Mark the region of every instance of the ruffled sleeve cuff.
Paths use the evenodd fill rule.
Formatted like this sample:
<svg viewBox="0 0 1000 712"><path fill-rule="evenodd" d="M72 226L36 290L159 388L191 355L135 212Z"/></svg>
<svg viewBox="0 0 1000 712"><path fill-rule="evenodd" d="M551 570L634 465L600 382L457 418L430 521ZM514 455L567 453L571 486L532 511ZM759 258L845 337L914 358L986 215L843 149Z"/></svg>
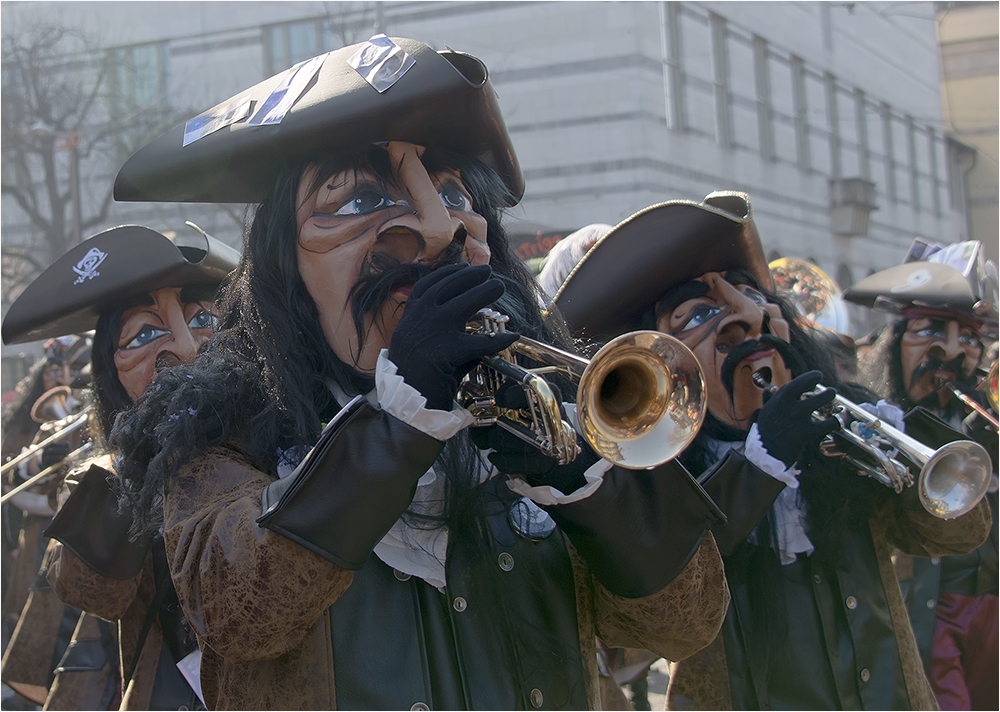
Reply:
<svg viewBox="0 0 1000 712"><path fill-rule="evenodd" d="M587 483L568 495L549 485L532 486L522 479L510 478L507 483L508 487L515 493L528 498L540 505L557 505L568 504L585 499L595 492L601 485L605 474L614 464L606 460L600 459L583 473Z"/></svg>
<svg viewBox="0 0 1000 712"><path fill-rule="evenodd" d="M377 400L380 407L389 414L417 430L442 442L447 440L474 422L473 415L456 403L451 411L428 409L426 398L406 382L397 372L397 366L388 358L388 349L382 349L377 362L375 375Z"/></svg>
<svg viewBox="0 0 1000 712"><path fill-rule="evenodd" d="M744 455L748 461L767 474L783 483L790 488L797 489L799 485L797 478L802 472L794 467L788 467L781 461L771 456L765 448L760 438L759 432L756 422L750 428L746 441Z"/></svg>

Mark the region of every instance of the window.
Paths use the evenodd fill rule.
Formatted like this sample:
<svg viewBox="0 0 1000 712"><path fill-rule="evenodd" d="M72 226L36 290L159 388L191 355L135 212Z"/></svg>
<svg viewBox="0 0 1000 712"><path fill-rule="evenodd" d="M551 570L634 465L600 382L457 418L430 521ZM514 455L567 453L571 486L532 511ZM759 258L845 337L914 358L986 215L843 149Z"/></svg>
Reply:
<svg viewBox="0 0 1000 712"><path fill-rule="evenodd" d="M169 55L167 42L156 42L110 49L110 73L113 104L119 113L164 106L166 102L168 79L168 63Z"/></svg>
<svg viewBox="0 0 1000 712"><path fill-rule="evenodd" d="M330 33L326 31L323 20L307 20L264 27L265 66L269 76L276 74L302 61L331 50L332 46Z"/></svg>

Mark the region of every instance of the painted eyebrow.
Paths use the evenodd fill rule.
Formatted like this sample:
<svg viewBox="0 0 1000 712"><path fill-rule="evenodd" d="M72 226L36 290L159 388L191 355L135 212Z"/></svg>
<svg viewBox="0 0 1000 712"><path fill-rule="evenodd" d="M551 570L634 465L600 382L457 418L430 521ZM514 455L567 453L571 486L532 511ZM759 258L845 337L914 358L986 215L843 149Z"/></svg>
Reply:
<svg viewBox="0 0 1000 712"><path fill-rule="evenodd" d="M667 314L688 300L703 296L709 292L709 288L706 283L695 280L691 280L666 292L657 302L655 308L655 315L658 320L662 315Z"/></svg>

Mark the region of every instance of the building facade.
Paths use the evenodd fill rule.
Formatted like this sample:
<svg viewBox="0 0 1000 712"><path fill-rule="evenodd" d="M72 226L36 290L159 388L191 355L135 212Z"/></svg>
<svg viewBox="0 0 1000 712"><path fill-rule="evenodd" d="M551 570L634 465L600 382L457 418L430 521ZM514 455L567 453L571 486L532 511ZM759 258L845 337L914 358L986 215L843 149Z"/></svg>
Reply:
<svg viewBox="0 0 1000 712"><path fill-rule="evenodd" d="M673 199L700 199L715 189L748 191L768 256L802 257L816 263L844 286L902 260L915 235L946 243L969 238L970 220L956 198L957 164L942 114L935 9L931 3L718 2L454 2L4 2L1 9L4 34L29 23L58 22L94 40L88 48L68 54L59 71L79 71L99 55L113 58L115 99L93 113L92 124L106 128L122 116L153 109L185 119L306 57L368 38L374 29L472 53L488 65L526 178L526 196L509 218L525 257L542 254L556 237L593 222L615 223L647 205ZM187 219L235 246L242 233L244 206L112 204L101 228L134 221L161 230L183 230ZM126 154L81 166L83 203L104 193ZM4 242L30 240L31 223L23 210L4 197L2 224ZM853 310L853 335L864 334L880 318Z"/></svg>

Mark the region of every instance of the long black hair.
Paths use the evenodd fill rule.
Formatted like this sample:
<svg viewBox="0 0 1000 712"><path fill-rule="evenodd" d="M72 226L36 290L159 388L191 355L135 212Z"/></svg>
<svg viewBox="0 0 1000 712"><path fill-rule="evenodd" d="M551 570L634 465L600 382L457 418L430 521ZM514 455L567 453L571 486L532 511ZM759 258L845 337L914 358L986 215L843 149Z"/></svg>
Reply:
<svg viewBox="0 0 1000 712"><path fill-rule="evenodd" d="M115 416L132 404L132 399L120 381L114 360L114 356L117 349L123 313L129 306L124 302L115 305L101 315L96 326L91 356L91 397L94 408L97 432L91 434L105 444L110 436Z"/></svg>
<svg viewBox="0 0 1000 712"><path fill-rule="evenodd" d="M134 510L138 529L154 530L162 523L160 499L181 467L214 446L225 445L239 449L259 470L275 473L282 451L316 442L323 423L339 409L325 381L330 377L347 390L365 393L375 382L338 358L324 337L317 308L298 272L296 198L305 169L316 166L317 183L336 173L351 169L391 181L391 167L384 149L366 146L357 153L298 163L279 176L267 197L257 208L245 237L240 263L219 297L220 319L219 329L194 363L165 370L132 409L118 417L110 442L117 455L124 497ZM482 163L463 155L429 148L421 158L430 171L446 167L458 171L473 200L473 209L486 219L493 274L504 282L506 292L495 306L511 317L510 328L525 335L557 342L561 339L543 323L539 309L541 295L529 271L512 253L501 221L503 205L509 204L509 193L496 173ZM464 435L449 442L444 459L467 464L479 454ZM457 503L473 485L458 475L449 479L449 506L454 512L461 508ZM363 320L354 314L359 343L364 343ZM446 470L465 470L465 479L472 470L457 466Z"/></svg>

